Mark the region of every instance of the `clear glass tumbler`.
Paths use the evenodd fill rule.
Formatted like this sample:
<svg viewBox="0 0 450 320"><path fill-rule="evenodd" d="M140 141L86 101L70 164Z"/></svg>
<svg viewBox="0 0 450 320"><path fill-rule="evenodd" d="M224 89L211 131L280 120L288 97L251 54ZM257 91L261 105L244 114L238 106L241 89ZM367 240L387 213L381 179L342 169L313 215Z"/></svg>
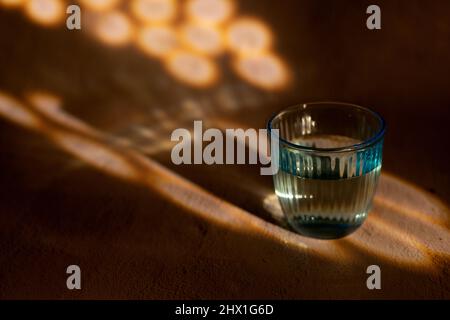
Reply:
<svg viewBox="0 0 450 320"><path fill-rule="evenodd" d="M269 134L274 129L279 129L279 170L274 176L275 190L288 223L297 232L307 236L324 239L340 238L356 230L364 221L370 209L379 178L382 161L382 149L385 130L385 122L379 114L366 108L351 104L331 102L318 102L293 106L275 115L268 123Z"/></svg>

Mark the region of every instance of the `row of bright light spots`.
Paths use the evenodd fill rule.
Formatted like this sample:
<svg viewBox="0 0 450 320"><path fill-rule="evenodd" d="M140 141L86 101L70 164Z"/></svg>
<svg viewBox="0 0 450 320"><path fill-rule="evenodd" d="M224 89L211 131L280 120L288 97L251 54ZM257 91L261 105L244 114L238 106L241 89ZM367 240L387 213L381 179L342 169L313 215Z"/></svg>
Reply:
<svg viewBox="0 0 450 320"><path fill-rule="evenodd" d="M303 194L292 194L283 192L276 190L275 191L276 195L279 197L289 199L312 199L315 197L311 194L309 195Z"/></svg>
<svg viewBox="0 0 450 320"><path fill-rule="evenodd" d="M286 86L290 78L285 63L272 51L273 34L269 27L262 21L256 18L240 17L232 18L236 10L235 2L228 0L192 0L184 2L184 22L174 22L179 15L179 3L175 0L133 0L129 2L130 15L118 9L121 0L80 0L81 4L87 8L86 23L89 30L105 44L117 46L133 43L144 53L153 58L161 59L168 72L181 81L193 86L204 87L212 85L219 79L219 70L213 58L226 52L231 54L233 68L240 77L252 84L267 90L280 89ZM22 7L29 18L37 23L44 25L53 25L62 23L66 16L66 3L62 0L0 0L0 5L8 7Z"/></svg>

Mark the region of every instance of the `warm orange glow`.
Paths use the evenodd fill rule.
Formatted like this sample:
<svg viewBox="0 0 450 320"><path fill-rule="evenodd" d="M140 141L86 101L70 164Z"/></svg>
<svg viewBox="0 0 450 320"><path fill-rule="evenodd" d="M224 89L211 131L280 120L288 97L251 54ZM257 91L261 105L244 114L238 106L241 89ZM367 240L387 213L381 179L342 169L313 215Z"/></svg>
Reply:
<svg viewBox="0 0 450 320"><path fill-rule="evenodd" d="M169 57L166 62L166 67L171 74L179 80L193 86L203 87L211 85L216 81L218 74L216 65L209 59L201 55L194 54L186 51L179 51Z"/></svg>
<svg viewBox="0 0 450 320"><path fill-rule="evenodd" d="M50 135L54 142L55 142L66 151L72 154L93 166L121 178L133 180L137 178L137 172L119 153L114 151L100 143L84 137L75 134L71 134L54 130Z"/></svg>
<svg viewBox="0 0 450 320"><path fill-rule="evenodd" d="M148 23L162 23L170 21L176 17L177 11L177 4L175 0L134 0L131 4L131 9L133 13L137 18L143 22Z"/></svg>
<svg viewBox="0 0 450 320"><path fill-rule="evenodd" d="M25 4L25 11L28 17L35 22L47 26L51 26L62 22L65 16L65 7L61 0L28 0Z"/></svg>
<svg viewBox="0 0 450 320"><path fill-rule="evenodd" d="M240 54L253 54L262 52L270 48L273 36L268 26L267 26L261 21L255 18L241 18L231 23L227 31L227 43L230 50L235 53Z"/></svg>
<svg viewBox="0 0 450 320"><path fill-rule="evenodd" d="M271 214L272 218L276 220L279 224L286 224L283 212L279 203L279 201L277 195L268 193L268 195L264 197L263 198L263 206L265 210Z"/></svg>
<svg viewBox="0 0 450 320"><path fill-rule="evenodd" d="M65 150L83 160L91 165L118 177L134 180L137 179L137 172L119 152L115 151L113 146L106 146L96 140L101 136L97 131L85 124L85 123L65 112L61 108L61 101L57 96L50 93L35 91L27 94L27 99L32 103L35 108L44 113L51 119L60 125L84 134L91 137L86 137L77 133L68 133L68 130L62 129L48 121L45 117L40 118L36 115L20 102L9 95L0 91L0 115L22 126L37 130L42 133L45 134Z"/></svg>
<svg viewBox="0 0 450 320"><path fill-rule="evenodd" d="M310 253L312 255L320 256L331 261L337 261L348 264L355 262L355 257L349 251L344 248L336 241L319 241L316 239L308 238L283 229L287 233L296 236L299 243L303 243ZM262 198L264 208L279 225L288 228L287 222L286 221L277 196L270 190L255 184L251 189L254 191L254 196Z"/></svg>
<svg viewBox="0 0 450 320"><path fill-rule="evenodd" d="M276 241L303 250L309 247L300 241L300 237L296 235L264 221L252 215L247 212L224 201L139 153L126 148L111 146L108 138L98 131L68 114L62 109L56 109L60 116L51 118L59 125L57 125L43 118L42 127L38 131L49 138L66 151L90 165L106 173L134 182L141 183L165 198L199 216L213 222L237 229L243 232L259 233ZM0 92L0 114L11 119L11 114L17 116L17 106L22 107L12 98ZM72 126L71 122L57 120L74 118L76 123L80 123L89 129L81 134L77 127ZM27 125L22 120L18 124ZM51 109L47 109L51 115ZM202 204L199 208L198 202Z"/></svg>
<svg viewBox="0 0 450 320"><path fill-rule="evenodd" d="M181 28L181 37L185 46L194 51L201 53L210 55L214 55L218 54L222 52L224 48L224 40L222 35L219 29L213 26L202 25L198 24L188 24Z"/></svg>
<svg viewBox="0 0 450 320"><path fill-rule="evenodd" d="M289 73L282 60L275 56L270 54L263 54L259 55L238 57L234 64L234 67L237 73L244 79L254 85L267 90L275 90L283 88L287 85L289 78Z"/></svg>
<svg viewBox="0 0 450 320"><path fill-rule="evenodd" d="M36 108L40 110L41 110L48 111L46 110L54 111L57 109L61 108L61 99L58 97L50 93L37 91L31 93L27 95L27 98L28 102Z"/></svg>
<svg viewBox="0 0 450 320"><path fill-rule="evenodd" d="M7 7L17 7L23 4L24 4L25 0L0 0L0 6Z"/></svg>
<svg viewBox="0 0 450 320"><path fill-rule="evenodd" d="M450 240L450 234L444 226L447 219L448 209L438 200L434 199L418 188L384 172L380 180L379 188L374 200L375 205L361 229L348 237L328 243L341 243L347 251L352 252L356 249L368 255L377 257L393 263L419 269L433 268L433 259L437 257L450 257L450 252L447 244ZM267 196L263 197L263 206L272 216L276 220L284 225L285 221L281 207L276 196L267 190ZM401 202L404 201L411 204L417 203L414 212L402 206L393 205L393 202ZM327 253L330 249L325 247L317 252L318 254Z"/></svg>
<svg viewBox="0 0 450 320"><path fill-rule="evenodd" d="M383 197L376 197L374 200L375 203L383 207L388 208L399 213L400 214L405 217L413 218L418 220L424 224L443 224L442 220L432 215L425 214L415 208L408 207L400 203L394 199L390 199Z"/></svg>
<svg viewBox="0 0 450 320"><path fill-rule="evenodd" d="M30 91L25 94L26 102L28 102L31 109L36 110L39 114L44 115L48 119L50 119L55 122L70 128L76 130L81 133L87 134L92 136L96 136L98 134L94 130L79 119L75 117L64 111L61 98L52 93L44 91Z"/></svg>
<svg viewBox="0 0 450 320"><path fill-rule="evenodd" d="M137 43L138 45L143 51L151 56L160 57L166 56L174 51L178 46L178 42L177 35L173 29L167 26L148 26L143 28L138 32Z"/></svg>
<svg viewBox="0 0 450 320"><path fill-rule="evenodd" d="M80 0L81 3L83 7L85 7L90 10L95 11L106 11L110 10L114 8L118 5L121 0Z"/></svg>
<svg viewBox="0 0 450 320"><path fill-rule="evenodd" d="M188 17L198 22L206 24L216 24L221 23L225 21L231 17L234 11L235 7L234 2L227 0L190 0L187 6L187 13Z"/></svg>
<svg viewBox="0 0 450 320"><path fill-rule="evenodd" d="M165 59L168 72L189 86L204 87L214 84L218 77L218 70L223 61L209 60L217 58L226 53L231 53L234 70L244 80L257 87L267 90L277 90L286 88L293 74L289 73L282 59L275 55L272 46L274 37L268 25L258 18L234 16L238 13L235 0L79 0L83 13L83 28L87 30L103 43L113 46L122 46L130 43L151 58ZM0 0L0 6L14 8L22 5L23 11L31 21L46 26L51 26L64 23L66 16L66 6L71 2L66 0ZM226 104L232 106L233 102Z"/></svg>
<svg viewBox="0 0 450 320"><path fill-rule="evenodd" d="M422 204L420 207L422 211L416 210L410 210L400 205L391 205L395 201L386 197L375 197L377 211L380 219L382 219L387 228L394 230L402 230L406 237L414 238L423 247L425 251L439 255L446 255L450 257L450 249L445 245L450 242L450 234L445 226L446 218L440 219L433 214L430 214L427 209ZM422 197L423 193L418 193L416 197ZM449 213L443 207L442 213ZM436 238L440 238L440 241L436 241ZM436 202L431 205L435 206ZM398 199L398 195L394 198ZM392 212L396 213L394 216Z"/></svg>
<svg viewBox="0 0 450 320"><path fill-rule="evenodd" d="M360 262L366 262L373 258L387 264L404 267L406 271L415 269L423 271L442 270L441 258L449 258L449 236L448 229L443 227L448 218L448 208L422 191L391 176L383 173L376 198L383 198L377 201L365 224L356 232L347 238L333 241L322 241L303 237L281 228L235 206L205 190L154 161L131 149L119 147L111 137L99 131L64 111L59 96L48 92L34 91L25 95L32 106L26 105L0 90L0 115L20 125L33 128L39 133L53 141L64 150L103 172L143 185L175 204L202 218L248 235L256 235L296 249L306 258L310 257L321 256L340 266L346 265L351 267ZM248 186L255 190L254 195L264 200L264 207L278 218L282 217L279 203L271 190L256 183ZM409 210L392 204L394 199L398 200L399 192L401 199L410 204L418 203L413 214L409 215ZM153 130L144 129L149 139L159 134ZM155 117L163 121L166 116L163 112ZM39 111L44 111L46 116L39 117ZM197 107L193 104L185 110Z"/></svg>
<svg viewBox="0 0 450 320"><path fill-rule="evenodd" d="M39 127L41 123L39 118L32 113L18 101L9 95L0 91L0 115L11 121L23 126L30 128L35 128Z"/></svg>
<svg viewBox="0 0 450 320"><path fill-rule="evenodd" d="M112 45L123 45L127 43L131 40L133 33L133 27L126 15L123 14L117 11L113 11L113 12L101 15L96 23L95 29L95 33L100 40L107 44Z"/></svg>
<svg viewBox="0 0 450 320"><path fill-rule="evenodd" d="M367 251L371 254L387 259L389 261L394 261L399 264L403 264L420 268L432 266L432 263L427 248L421 240L415 238L414 234L411 234L400 228L395 228L375 213L371 213L368 218L365 228L371 231L367 233L360 232L358 237L356 236L348 240L354 245L362 250ZM377 238L379 241L373 242L372 238Z"/></svg>

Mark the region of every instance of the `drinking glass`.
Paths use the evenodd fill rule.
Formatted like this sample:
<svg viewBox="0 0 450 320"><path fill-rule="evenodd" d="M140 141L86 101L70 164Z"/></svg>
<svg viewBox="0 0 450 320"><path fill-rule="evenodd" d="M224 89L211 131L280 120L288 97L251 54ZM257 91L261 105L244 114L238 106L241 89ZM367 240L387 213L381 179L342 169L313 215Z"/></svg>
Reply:
<svg viewBox="0 0 450 320"><path fill-rule="evenodd" d="M374 194L378 183L382 161L382 150L385 131L385 122L379 114L369 109L352 104L332 102L318 102L297 105L280 112L268 122L268 132L275 135L274 129L278 129L279 149L279 170L274 176L274 184L276 193L287 221L296 232L307 236L324 239L340 238L356 230L364 222L371 207Z"/></svg>

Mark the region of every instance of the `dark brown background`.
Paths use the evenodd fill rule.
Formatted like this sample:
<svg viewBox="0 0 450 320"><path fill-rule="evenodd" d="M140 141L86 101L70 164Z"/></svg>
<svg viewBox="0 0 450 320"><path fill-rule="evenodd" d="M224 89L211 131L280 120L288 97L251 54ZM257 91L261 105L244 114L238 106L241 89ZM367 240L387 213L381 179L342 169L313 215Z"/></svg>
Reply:
<svg viewBox="0 0 450 320"><path fill-rule="evenodd" d="M64 100L64 110L104 132L136 141L133 127L155 125L155 110L164 110L176 124L188 126L193 123L180 118L180 103L188 98L199 102L209 118L261 128L272 113L286 106L304 101L331 100L351 102L371 107L383 115L388 124L382 168L418 186L448 203L450 186L448 161L450 106L449 76L450 72L450 26L448 17L449 1L377 1L382 9L382 30L370 31L365 28L367 1L246 1L239 1L240 12L262 18L272 27L276 37L276 48L295 73L295 80L287 92L271 93L255 89L225 70L222 82L208 90L189 89L165 74L159 63L149 59L133 48L109 48L80 32L69 32L64 28L46 29L31 23L19 13L0 9L0 89L19 98L26 90L42 89L57 93ZM300 256L261 237L232 232L187 214L177 206L142 188L111 177L79 163L45 138L0 119L0 211L1 215L0 294L1 298L245 298L249 297L284 298L382 297L435 298L449 297L448 260L441 264L440 275L423 291L409 289L408 283L433 277L426 274L407 273L400 287L389 292L369 293L356 282L364 284L365 273L349 267L346 280L327 275L346 267L329 265L318 274L307 268L301 276L292 265L313 258ZM150 154L153 158L221 197L257 215L264 216L263 205L250 196L243 196L233 185L254 169L212 169L200 167L175 167L169 163L169 150ZM65 291L65 267L73 262L81 264L85 286L81 293ZM218 104L218 91L231 90L239 108L231 111ZM392 268L391 281L406 271L399 268ZM155 145L171 136L169 131L151 143ZM270 187L270 179L261 178L261 186ZM226 70L227 62L225 57L221 63ZM327 264L319 259L313 265Z"/></svg>

